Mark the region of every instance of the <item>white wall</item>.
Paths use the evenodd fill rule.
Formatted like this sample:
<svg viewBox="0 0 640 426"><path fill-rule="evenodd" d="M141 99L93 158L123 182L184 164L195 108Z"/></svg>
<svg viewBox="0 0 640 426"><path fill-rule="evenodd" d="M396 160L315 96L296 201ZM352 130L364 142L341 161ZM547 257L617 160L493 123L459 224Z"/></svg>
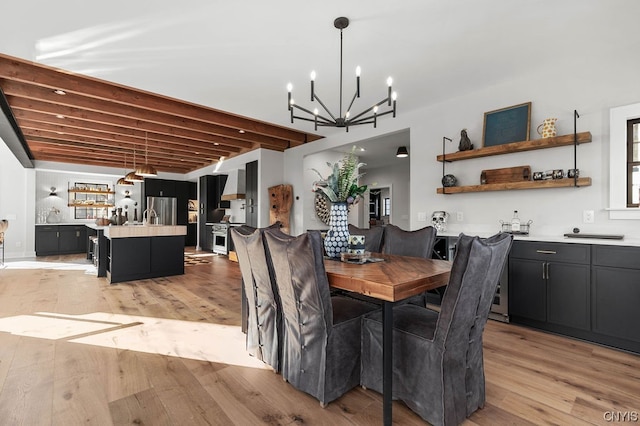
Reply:
<svg viewBox="0 0 640 426"><path fill-rule="evenodd" d="M450 232L498 232L500 219L510 219L513 210L518 210L523 221L532 220L531 235L561 235L578 226L583 232L621 233L629 237L640 238L640 222L630 220L610 220L606 210L609 198L609 108L638 102L632 59L615 51L599 50L591 57L586 58L577 66L568 59L566 63L545 67L533 67L530 74L414 111L400 111L395 119L387 118L379 121L378 128L351 128L349 133L336 132L327 138L287 150L285 154L285 179L298 183L295 191L300 192L309 188L302 166L304 157L314 152L351 143L374 136L407 128L411 130L410 177L410 229L417 229L428 223L418 221L418 213L425 212L428 221L433 210L463 213L464 220L457 223L455 213L450 219L449 228ZM436 155L441 154L443 135L454 140L447 145L447 152L457 151L460 130L466 128L474 146L482 146L483 112L532 101L531 138L536 138L535 129L545 117L558 117L558 134L573 133L573 110L577 109L581 117L578 121L578 132L591 131L594 142L578 146L578 167L582 176L593 178L591 187L546 189L440 195L436 194L442 175L442 164L436 161ZM573 147L557 148L447 163L445 172L455 174L461 185L478 184L481 170L524 165L530 165L533 171L561 168L565 170L573 167ZM310 194L295 206L293 232L298 233L309 227L306 212L313 199ZM582 224L583 210L595 210L595 224Z"/></svg>
<svg viewBox="0 0 640 426"><path fill-rule="evenodd" d="M375 189L376 187L389 188L381 193L391 196L391 212L390 223L391 223L403 229L410 229L410 171L409 167L399 165L394 167L384 167L372 169L367 169L366 175L363 177L364 183L368 184L370 189ZM381 198L381 203L385 202L383 194Z"/></svg>
<svg viewBox="0 0 640 426"><path fill-rule="evenodd" d="M83 173L75 173L46 170L36 170L35 205L35 223L44 223L48 212L54 207L60 211L60 223L92 223L96 219L75 219L75 207L68 207L69 199L68 188L74 186L78 183L107 184L110 190L116 190L113 198L115 202L115 208L123 207L123 215L128 212L129 219L133 222L134 214L134 209L137 209L138 219L141 220L142 214L141 205L141 183L136 183L132 186L114 186L121 175L114 175ZM49 195L51 187L55 187L57 196L53 197ZM124 191L130 191L130 198L126 200ZM107 217L111 217L113 208L107 210Z"/></svg>
<svg viewBox="0 0 640 426"><path fill-rule="evenodd" d="M25 169L11 152L2 139L0 139L0 218L9 220L9 226L5 234L5 258L16 258L34 255L35 251L35 230L33 226L35 214L35 200L33 195L35 191L35 169Z"/></svg>

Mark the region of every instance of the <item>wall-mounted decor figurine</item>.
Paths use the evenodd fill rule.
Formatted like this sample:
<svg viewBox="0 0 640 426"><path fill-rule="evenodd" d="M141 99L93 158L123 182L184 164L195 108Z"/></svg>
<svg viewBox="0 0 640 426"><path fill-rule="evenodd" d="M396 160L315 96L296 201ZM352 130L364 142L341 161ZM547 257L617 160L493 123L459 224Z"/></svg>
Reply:
<svg viewBox="0 0 640 426"><path fill-rule="evenodd" d="M461 137L458 148L460 152L461 151L471 150L473 149L473 145L470 140L467 134L467 130L462 128L461 133Z"/></svg>
<svg viewBox="0 0 640 426"><path fill-rule="evenodd" d="M448 174L442 177L442 185L445 187L452 187L456 186L457 182L457 180L455 176L451 174Z"/></svg>

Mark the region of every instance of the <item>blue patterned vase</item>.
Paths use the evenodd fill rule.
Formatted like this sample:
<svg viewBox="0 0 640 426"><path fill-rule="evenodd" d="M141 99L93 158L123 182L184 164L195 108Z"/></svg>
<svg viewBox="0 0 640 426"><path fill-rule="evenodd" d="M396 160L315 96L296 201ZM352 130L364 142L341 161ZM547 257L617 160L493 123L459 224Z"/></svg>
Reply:
<svg viewBox="0 0 640 426"><path fill-rule="evenodd" d="M340 258L340 254L343 252L347 252L349 240L348 221L348 210L346 202L337 202L332 204L330 209L329 228L324 240L325 251L327 255L332 258Z"/></svg>

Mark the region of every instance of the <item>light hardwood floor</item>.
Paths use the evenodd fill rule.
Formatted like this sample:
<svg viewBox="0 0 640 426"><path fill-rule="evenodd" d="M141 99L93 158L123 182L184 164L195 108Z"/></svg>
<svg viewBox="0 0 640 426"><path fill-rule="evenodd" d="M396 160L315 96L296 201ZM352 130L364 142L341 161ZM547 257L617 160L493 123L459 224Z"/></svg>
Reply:
<svg viewBox="0 0 640 426"><path fill-rule="evenodd" d="M237 264L215 255L211 263L186 267L186 275L112 285L83 271L58 269L14 269L14 262L0 272L0 425L260 425L308 424L313 425L373 425L381 423L381 395L357 387L324 409L311 397L297 391L271 371L251 362L243 351L243 335L239 334L240 273ZM640 415L640 356L490 320L484 334L487 404L464 423L470 425L510 425L549 424L558 425L611 424L610 415ZM408 425L425 423L402 404L394 401L394 423ZM38 258L39 261L87 264L80 256Z"/></svg>

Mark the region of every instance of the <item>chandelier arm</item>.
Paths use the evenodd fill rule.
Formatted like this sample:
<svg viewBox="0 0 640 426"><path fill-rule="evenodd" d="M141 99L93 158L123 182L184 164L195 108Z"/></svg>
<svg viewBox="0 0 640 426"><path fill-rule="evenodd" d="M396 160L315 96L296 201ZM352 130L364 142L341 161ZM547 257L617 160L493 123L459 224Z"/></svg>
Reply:
<svg viewBox="0 0 640 426"><path fill-rule="evenodd" d="M297 119L311 122L315 122L315 119L308 118L306 117L298 116L294 116L295 119ZM321 125L321 123L318 123L318 125Z"/></svg>
<svg viewBox="0 0 640 426"><path fill-rule="evenodd" d="M311 115L315 118L311 118L300 116L294 116L295 119L298 119L306 121L314 122L316 121L315 117L319 118L318 119L318 125L335 125L335 122L328 119L324 117L317 115L319 116Z"/></svg>
<svg viewBox="0 0 640 426"><path fill-rule="evenodd" d="M349 106L346 111L348 112L350 111L353 104L355 100L358 96L358 91L356 90L350 103Z"/></svg>
<svg viewBox="0 0 640 426"><path fill-rule="evenodd" d="M314 112L311 111L307 109L296 104L293 104L292 107L296 108L305 112L313 116L315 116ZM311 121L313 121L312 119Z"/></svg>
<svg viewBox="0 0 640 426"><path fill-rule="evenodd" d="M357 119L363 115L366 114L371 111L376 107L381 105L387 102L389 100L387 99L383 99L383 100L363 111L359 114L355 116L351 119L352 121ZM383 114L378 114L378 116L382 115Z"/></svg>
<svg viewBox="0 0 640 426"><path fill-rule="evenodd" d="M331 117L335 122L336 118L331 112L325 105L317 95L314 95L315 99ZM311 114L313 114L312 112Z"/></svg>
<svg viewBox="0 0 640 426"><path fill-rule="evenodd" d="M373 117L374 116L368 116L370 117L363 118L355 122L351 122L350 121L349 126L355 126L365 124L373 124L375 121Z"/></svg>
<svg viewBox="0 0 640 426"><path fill-rule="evenodd" d="M354 119L349 121L349 125L352 125L365 124L365 120L374 120L379 117L393 113L393 110L389 110L375 115L371 115L357 119ZM369 122L373 124L374 121Z"/></svg>

